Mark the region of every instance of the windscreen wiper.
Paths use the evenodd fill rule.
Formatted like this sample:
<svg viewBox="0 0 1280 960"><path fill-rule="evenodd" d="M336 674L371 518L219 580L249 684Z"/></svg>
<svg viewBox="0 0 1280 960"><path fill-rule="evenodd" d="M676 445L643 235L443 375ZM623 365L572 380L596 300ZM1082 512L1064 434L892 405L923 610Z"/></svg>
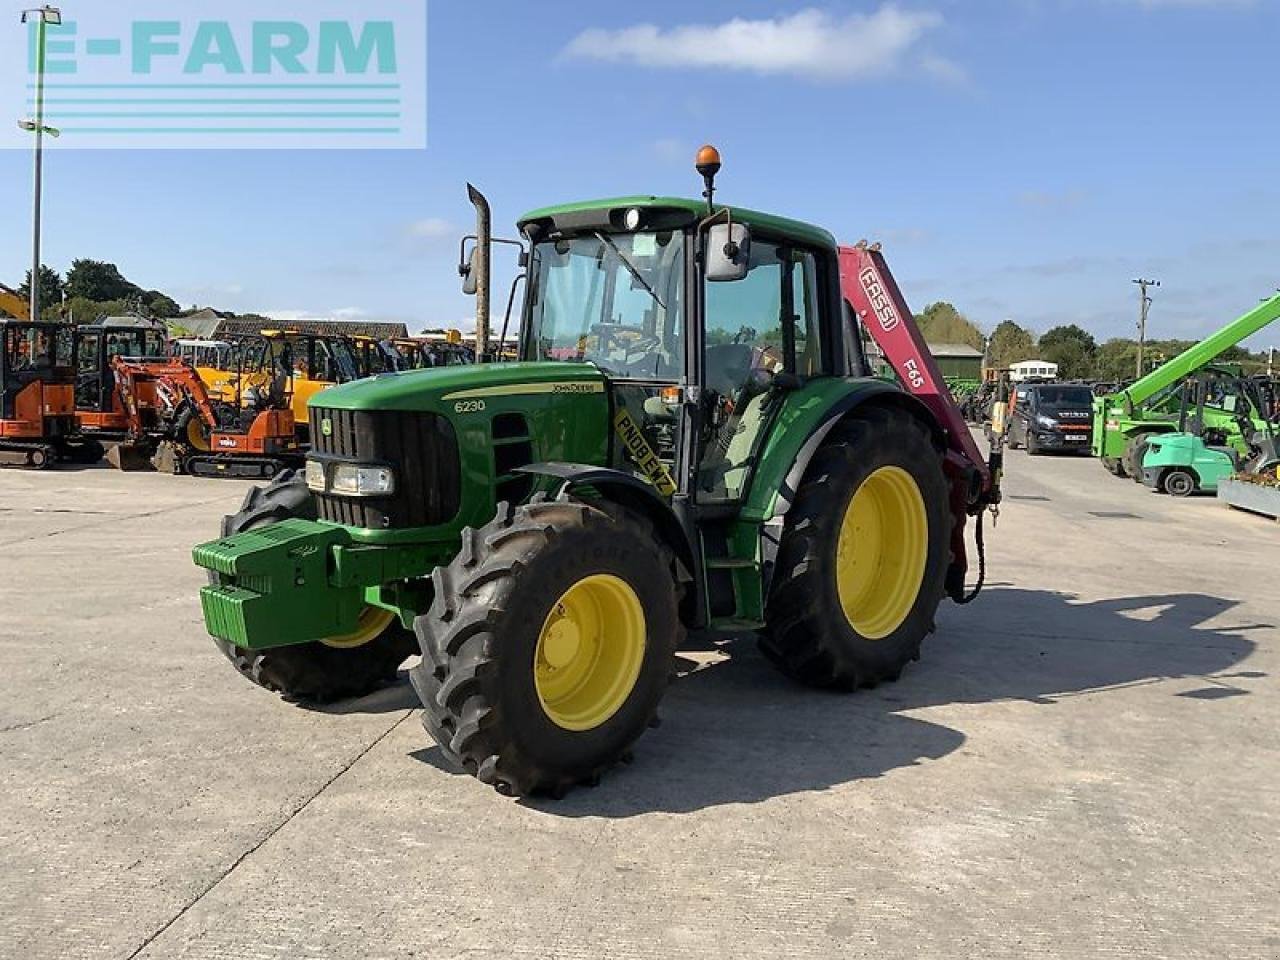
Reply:
<svg viewBox="0 0 1280 960"><path fill-rule="evenodd" d="M666 310L666 306L650 284L646 281L638 270L621 251L617 245L603 233L596 231L594 235L611 249L631 275L663 310Z"/></svg>

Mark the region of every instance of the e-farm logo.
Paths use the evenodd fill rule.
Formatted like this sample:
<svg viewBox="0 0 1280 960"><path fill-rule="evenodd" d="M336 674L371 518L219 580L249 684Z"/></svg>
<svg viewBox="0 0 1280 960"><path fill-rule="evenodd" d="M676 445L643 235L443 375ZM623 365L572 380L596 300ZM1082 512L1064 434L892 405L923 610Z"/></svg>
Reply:
<svg viewBox="0 0 1280 960"><path fill-rule="evenodd" d="M380 148L419 149L426 146L426 0L364 0L359 5L331 0L301 2L189 0L180 5L143 0L107 4L94 0L67 0L60 22L43 26L33 17L26 31L0 31L0 86L25 90L26 115L57 132L60 147L197 148ZM0 133L0 146L30 146L30 134L8 129Z"/></svg>

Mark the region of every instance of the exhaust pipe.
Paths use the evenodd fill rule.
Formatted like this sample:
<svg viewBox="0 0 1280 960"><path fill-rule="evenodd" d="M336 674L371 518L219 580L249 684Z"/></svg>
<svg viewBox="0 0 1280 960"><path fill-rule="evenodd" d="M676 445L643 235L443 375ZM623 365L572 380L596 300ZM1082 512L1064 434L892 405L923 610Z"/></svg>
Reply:
<svg viewBox="0 0 1280 960"><path fill-rule="evenodd" d="M475 208L477 216L476 245L471 266L476 293L476 360L480 363L485 362L488 353L490 322L491 272L491 208L485 196L469 182L467 188L469 200Z"/></svg>

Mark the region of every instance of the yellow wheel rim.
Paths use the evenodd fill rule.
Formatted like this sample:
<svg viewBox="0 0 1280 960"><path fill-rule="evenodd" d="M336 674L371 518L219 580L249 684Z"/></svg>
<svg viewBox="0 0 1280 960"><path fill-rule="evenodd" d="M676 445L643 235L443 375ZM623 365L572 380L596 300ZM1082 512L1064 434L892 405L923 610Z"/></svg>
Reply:
<svg viewBox="0 0 1280 960"><path fill-rule="evenodd" d="M320 641L324 645L340 649L352 649L363 646L380 636L395 617L393 612L375 606L366 606L359 616L357 629L351 633L343 636L327 638Z"/></svg>
<svg viewBox="0 0 1280 960"><path fill-rule="evenodd" d="M542 626L535 651L534 674L536 693L546 714L557 726L572 731L592 730L606 722L626 703L639 677L646 646L646 622L640 599L628 583L613 575L599 574L584 578L570 587L553 605Z"/></svg>
<svg viewBox="0 0 1280 960"><path fill-rule="evenodd" d="M928 551L928 519L923 497L913 477L900 467L888 466L874 471L856 490L845 513L837 542L836 575L839 600L848 622L859 635L870 640L885 639L902 625L915 603L923 581Z"/></svg>
<svg viewBox="0 0 1280 960"><path fill-rule="evenodd" d="M204 433L203 425L198 418L193 416L187 423L185 432L188 445L199 451L206 452L210 451L210 443Z"/></svg>

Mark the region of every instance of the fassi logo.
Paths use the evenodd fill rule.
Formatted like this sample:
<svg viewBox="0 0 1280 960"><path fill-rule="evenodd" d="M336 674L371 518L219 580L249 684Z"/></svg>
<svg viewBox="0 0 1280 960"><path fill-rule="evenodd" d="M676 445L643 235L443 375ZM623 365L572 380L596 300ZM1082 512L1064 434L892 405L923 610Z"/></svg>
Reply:
<svg viewBox="0 0 1280 960"><path fill-rule="evenodd" d="M900 319L895 311L892 303L878 277L872 269L866 268L860 274L859 279L870 301L882 330L889 332L896 328L900 323Z"/></svg>

